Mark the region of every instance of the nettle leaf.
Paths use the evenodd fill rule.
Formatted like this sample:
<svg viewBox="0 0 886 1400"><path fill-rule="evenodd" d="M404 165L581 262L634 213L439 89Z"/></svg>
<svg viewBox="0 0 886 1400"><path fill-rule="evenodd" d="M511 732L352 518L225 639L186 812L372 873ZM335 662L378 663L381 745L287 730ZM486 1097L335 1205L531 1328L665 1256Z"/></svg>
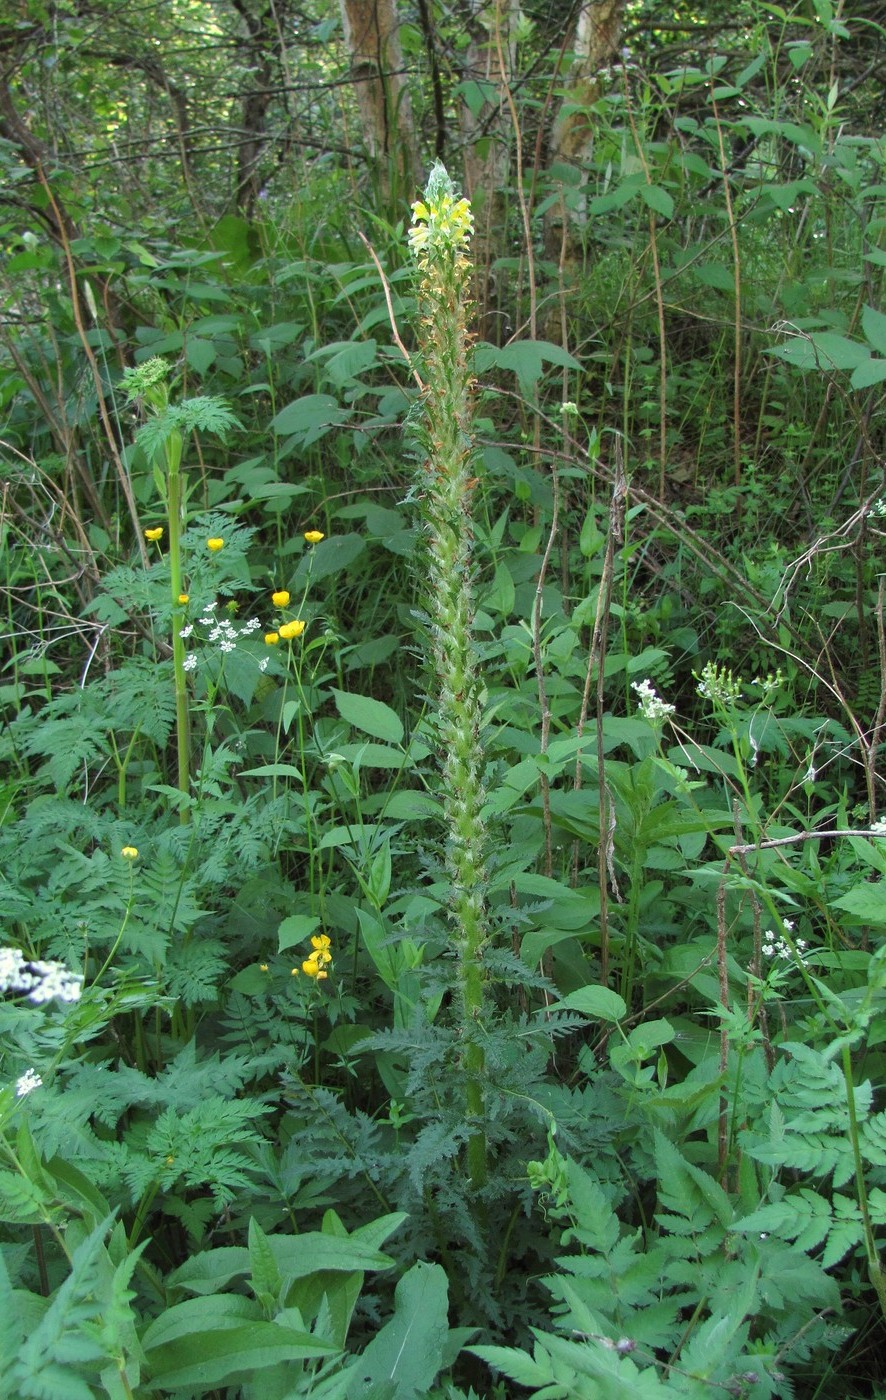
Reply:
<svg viewBox="0 0 886 1400"><path fill-rule="evenodd" d="M402 742L404 735L404 726L398 715L385 703L366 696L356 695L333 688L332 693L340 716L355 728L377 739L394 744Z"/></svg>

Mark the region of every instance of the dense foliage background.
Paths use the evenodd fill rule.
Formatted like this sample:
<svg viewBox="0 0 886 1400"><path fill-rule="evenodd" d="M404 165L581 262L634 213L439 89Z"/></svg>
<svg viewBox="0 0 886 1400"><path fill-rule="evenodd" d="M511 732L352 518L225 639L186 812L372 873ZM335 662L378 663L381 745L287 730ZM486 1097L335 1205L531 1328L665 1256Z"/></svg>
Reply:
<svg viewBox="0 0 886 1400"><path fill-rule="evenodd" d="M875 1396L885 1392L886 1042L886 678L884 420L886 369L886 11L875 2L533 4L294 0L20 1L0 21L0 437L3 600L0 1023L0 1396L384 1400L437 1397ZM471 199L472 426L445 375L465 349L455 298L432 315L406 242L410 213L436 156ZM447 537L469 636L446 682L438 539ZM450 759L477 753L483 817L459 815ZM485 932L471 941L457 887L473 840ZM434 501L446 449L471 473L448 508Z"/></svg>

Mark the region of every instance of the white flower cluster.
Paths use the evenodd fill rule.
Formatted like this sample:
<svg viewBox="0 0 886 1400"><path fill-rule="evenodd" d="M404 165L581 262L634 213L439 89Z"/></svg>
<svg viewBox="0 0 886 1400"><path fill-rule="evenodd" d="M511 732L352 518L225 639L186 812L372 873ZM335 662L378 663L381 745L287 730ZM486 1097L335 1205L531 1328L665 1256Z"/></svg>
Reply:
<svg viewBox="0 0 886 1400"><path fill-rule="evenodd" d="M676 711L676 707L664 701L656 692L648 678L640 682L632 682L631 687L638 696L638 709L646 719L652 723L661 723Z"/></svg>
<svg viewBox="0 0 886 1400"><path fill-rule="evenodd" d="M31 1067L16 1081L16 1096L20 1098L25 1096L42 1086L43 1081L40 1075Z"/></svg>
<svg viewBox="0 0 886 1400"><path fill-rule="evenodd" d="M55 961L27 960L21 950L3 947L0 951L0 994L10 993L24 995L32 1004L41 1005L54 999L66 1002L75 1002L80 999L83 977L71 972L62 964Z"/></svg>
<svg viewBox="0 0 886 1400"><path fill-rule="evenodd" d="M886 836L886 819L878 819L870 824L869 830L877 837Z"/></svg>
<svg viewBox="0 0 886 1400"><path fill-rule="evenodd" d="M217 604L213 601L206 605L202 614L195 623L189 623L181 628L180 635L185 641L193 635L196 627L208 630L202 640L211 645L217 645L220 652L229 653L234 651L240 638L252 635L260 629L261 624L258 619L252 618L241 627L236 626L229 617L215 615ZM194 671L198 664L196 651L190 651L183 662L185 671ZM268 658L264 657L259 663L260 670L265 670Z"/></svg>
<svg viewBox="0 0 886 1400"><path fill-rule="evenodd" d="M777 935L771 930L766 930L763 935L762 952L764 956L771 959L776 958L783 961L794 961L795 955L791 947L782 935ZM793 946L796 951L796 958L805 965L806 959L805 955L808 945L806 941L798 938L794 940ZM785 932L792 933L794 926L793 921L785 920L783 926Z"/></svg>
<svg viewBox="0 0 886 1400"><path fill-rule="evenodd" d="M872 515L881 517L886 516L886 499L882 498L878 498L870 507L870 514Z"/></svg>

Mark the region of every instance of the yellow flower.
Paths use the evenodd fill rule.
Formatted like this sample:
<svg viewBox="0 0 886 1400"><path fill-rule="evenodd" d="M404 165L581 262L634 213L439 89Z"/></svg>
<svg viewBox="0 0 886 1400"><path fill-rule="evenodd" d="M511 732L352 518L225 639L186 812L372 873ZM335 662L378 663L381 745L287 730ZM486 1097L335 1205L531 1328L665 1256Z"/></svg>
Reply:
<svg viewBox="0 0 886 1400"><path fill-rule="evenodd" d="M127 845L120 850L121 857L128 861L135 861L139 855L138 849L135 846Z"/></svg>
<svg viewBox="0 0 886 1400"><path fill-rule="evenodd" d="M163 526L146 529L144 530L145 537L148 541L153 542L159 541L162 537L164 532Z"/></svg>
<svg viewBox="0 0 886 1400"><path fill-rule="evenodd" d="M174 1165L175 1159L173 1155L167 1155L165 1159L165 1165L170 1166Z"/></svg>
<svg viewBox="0 0 886 1400"><path fill-rule="evenodd" d="M294 977L298 976L299 974L299 969L297 968L293 968L290 975Z"/></svg>
<svg viewBox="0 0 886 1400"><path fill-rule="evenodd" d="M282 624L279 629L279 637L285 640L289 640L297 638L301 636L305 630L306 624L303 620L295 620Z"/></svg>
<svg viewBox="0 0 886 1400"><path fill-rule="evenodd" d="M217 537L212 537L206 540L207 548L212 552L219 552L224 546L225 542L223 538Z"/></svg>
<svg viewBox="0 0 886 1400"><path fill-rule="evenodd" d="M453 185L444 167L438 162L434 167L429 178L424 200L413 202L413 219L408 238L410 248L420 267L425 270L432 255L441 252L455 253L457 258L466 250L473 232L473 218L469 201L464 198L456 199Z"/></svg>
<svg viewBox="0 0 886 1400"><path fill-rule="evenodd" d="M275 607L280 608L284 608L290 603L290 593L284 589L272 592L272 601Z"/></svg>
<svg viewBox="0 0 886 1400"><path fill-rule="evenodd" d="M331 938L327 935L313 935L311 939L311 944L314 949L321 950L327 950L331 945Z"/></svg>
<svg viewBox="0 0 886 1400"><path fill-rule="evenodd" d="M311 530L304 533L304 537L307 543L312 544L316 544L320 542L325 538L324 533L318 530Z"/></svg>
<svg viewBox="0 0 886 1400"><path fill-rule="evenodd" d="M275 631L272 631L265 634L264 639L266 645L270 646L277 645L280 639L279 633Z"/></svg>
<svg viewBox="0 0 886 1400"><path fill-rule="evenodd" d="M178 601L179 605L184 606L189 603L189 595L186 593L180 593L178 596Z"/></svg>
<svg viewBox="0 0 886 1400"><path fill-rule="evenodd" d="M262 963L259 965L261 972L268 972L270 966L266 963Z"/></svg>

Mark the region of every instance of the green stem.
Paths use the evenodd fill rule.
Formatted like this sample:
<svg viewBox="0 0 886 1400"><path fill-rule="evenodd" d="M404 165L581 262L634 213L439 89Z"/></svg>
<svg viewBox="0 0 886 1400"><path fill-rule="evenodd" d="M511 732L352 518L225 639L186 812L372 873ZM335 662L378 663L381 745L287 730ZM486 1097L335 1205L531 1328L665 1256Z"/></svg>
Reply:
<svg viewBox="0 0 886 1400"><path fill-rule="evenodd" d="M484 1028L485 974L482 952L489 936L486 896L484 801L481 688L473 635L472 539L471 494L477 482L471 428L471 378L466 308L470 267L465 252L471 224L467 206L457 202L446 170L437 165L431 175L423 204L417 205L411 240L420 270L418 326L424 354L424 423L419 432L427 457L420 474L421 501L426 525L428 648L435 675L438 706L437 737L443 758L444 822L446 828L451 917L457 958L468 1144L466 1165L473 1189L481 1188L487 1180L484 1085Z"/></svg>
<svg viewBox="0 0 886 1400"><path fill-rule="evenodd" d="M876 1245L870 1213L860 1148L858 1124L854 1099L854 1084L849 1045L842 1045L842 1065L845 1084L849 1122L849 1133L853 1151L858 1199L862 1219L869 1276L877 1294L882 1313L886 1318L886 1281Z"/></svg>
<svg viewBox="0 0 886 1400"><path fill-rule="evenodd" d="M184 515L180 466L182 451L182 437L176 431L166 444L169 542L170 587L172 606L172 638L176 715L177 779L179 790L188 796L190 792L190 733L187 679L184 667L185 647L181 634L183 614L179 598L183 591L183 579L181 539ZM183 806L180 811L180 822L187 823L190 818L189 807Z"/></svg>

